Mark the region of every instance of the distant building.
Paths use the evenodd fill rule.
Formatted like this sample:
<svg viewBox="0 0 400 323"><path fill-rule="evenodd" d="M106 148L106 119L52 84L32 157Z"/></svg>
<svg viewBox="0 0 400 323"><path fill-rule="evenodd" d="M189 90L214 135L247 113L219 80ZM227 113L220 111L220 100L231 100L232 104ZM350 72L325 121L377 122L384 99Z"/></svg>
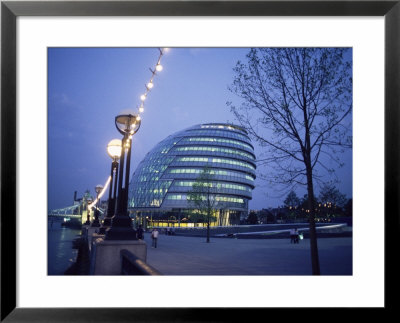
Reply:
<svg viewBox="0 0 400 323"><path fill-rule="evenodd" d="M130 212L141 220L145 219L153 225L158 226L195 226L186 218L187 210L194 209L187 199L192 186L206 165L210 167L213 178L212 185L219 190L216 195L218 214L213 226L239 224L241 217L247 216L248 210L248 202L252 197L252 192L254 188L255 172L256 167L254 149L246 131L241 127L229 124L219 124L213 123L197 125L169 136L154 147L141 162L133 175L129 188L129 201L128 205Z"/></svg>

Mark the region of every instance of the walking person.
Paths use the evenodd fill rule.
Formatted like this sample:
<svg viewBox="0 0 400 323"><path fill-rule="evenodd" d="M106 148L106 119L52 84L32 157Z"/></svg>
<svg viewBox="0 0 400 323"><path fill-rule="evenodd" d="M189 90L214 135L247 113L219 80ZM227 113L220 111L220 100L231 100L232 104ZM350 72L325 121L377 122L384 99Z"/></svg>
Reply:
<svg viewBox="0 0 400 323"><path fill-rule="evenodd" d="M137 230L137 237L139 240L143 240L143 230L142 225L139 225L138 229Z"/></svg>
<svg viewBox="0 0 400 323"><path fill-rule="evenodd" d="M294 243L297 243L298 245L299 241L299 233L297 229L297 227L294 231Z"/></svg>
<svg viewBox="0 0 400 323"><path fill-rule="evenodd" d="M296 241L295 242L296 232L296 228L295 230L294 228L290 230L290 243L295 243Z"/></svg>
<svg viewBox="0 0 400 323"><path fill-rule="evenodd" d="M152 237L152 247L157 248L157 243L159 232L157 229L158 228L154 228L151 235Z"/></svg>
<svg viewBox="0 0 400 323"><path fill-rule="evenodd" d="M155 228L153 228L151 232L152 246L153 248L154 246L154 234Z"/></svg>

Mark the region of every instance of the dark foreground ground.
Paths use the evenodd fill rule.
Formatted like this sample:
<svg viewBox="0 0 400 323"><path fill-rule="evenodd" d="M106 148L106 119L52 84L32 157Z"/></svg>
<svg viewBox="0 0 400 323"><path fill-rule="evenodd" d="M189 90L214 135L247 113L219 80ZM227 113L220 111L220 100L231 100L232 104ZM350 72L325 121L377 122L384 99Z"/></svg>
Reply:
<svg viewBox="0 0 400 323"><path fill-rule="evenodd" d="M163 229L158 239L158 247L153 249L150 233L146 232L143 237L147 244L147 263L164 275L261 275L312 275L310 245L308 227L303 224L297 224L299 232L303 232L304 238L297 244L290 243L289 232L292 225L244 226L212 229L210 243L206 243L205 230L176 230L174 235L166 235ZM353 263L352 228L345 225L335 225L317 227L318 245L318 252L321 275L352 275L353 269ZM89 275L89 253L86 243L79 244L75 247L79 248L77 261L64 273L68 275Z"/></svg>
<svg viewBox="0 0 400 323"><path fill-rule="evenodd" d="M147 263L165 275L312 275L311 264L310 244L308 239L301 240L299 244L291 244L289 238L279 239L252 239L220 238L212 237L210 243L206 243L206 239L202 237L174 236L160 235L157 248L152 248L150 234L146 233L145 238L147 245ZM318 239L319 258L321 271L321 275L352 275L352 237L325 237Z"/></svg>

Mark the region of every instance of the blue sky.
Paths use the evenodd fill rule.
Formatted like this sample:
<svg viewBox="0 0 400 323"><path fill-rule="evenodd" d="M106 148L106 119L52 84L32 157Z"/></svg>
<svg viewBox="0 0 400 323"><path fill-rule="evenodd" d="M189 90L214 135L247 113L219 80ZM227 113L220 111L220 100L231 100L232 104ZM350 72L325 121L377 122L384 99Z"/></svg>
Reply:
<svg viewBox="0 0 400 323"><path fill-rule="evenodd" d="M154 68L158 58L159 52L157 48L49 48L48 55L48 209L60 208L72 205L74 190L81 196L87 188L94 195L94 187L98 184L104 185L110 172L111 160L105 151L109 140L121 138L114 125L114 118L122 111L129 109L136 111L145 87L151 76L150 68ZM237 123L226 104L227 101L238 101L236 97L227 89L233 80L234 75L233 68L239 60L244 60L249 48L172 48L162 58L163 70L154 78L154 87L146 99L141 128L133 139L131 166L132 173L147 153L156 144L172 133L200 123L213 122L226 122ZM280 196L272 186L256 181L257 188L253 191L253 199L248 206L251 210L281 205L284 197ZM340 192L352 197L352 154L351 150L343 154L344 167L337 171ZM306 189L302 188L298 190L299 197L306 193ZM256 154L260 150L256 145Z"/></svg>

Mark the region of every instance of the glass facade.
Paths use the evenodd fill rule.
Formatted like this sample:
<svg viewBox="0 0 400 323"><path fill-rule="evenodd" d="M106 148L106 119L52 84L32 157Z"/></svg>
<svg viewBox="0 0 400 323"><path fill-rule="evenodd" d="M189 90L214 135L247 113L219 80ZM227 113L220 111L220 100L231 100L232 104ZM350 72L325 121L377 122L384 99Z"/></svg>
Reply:
<svg viewBox="0 0 400 323"><path fill-rule="evenodd" d="M211 225L226 225L239 224L240 216L248 213L248 202L252 197L252 191L254 187L255 173L256 168L254 150L246 131L236 125L222 124L204 124L194 126L169 136L154 147L141 162L134 173L129 188L129 208L132 214L147 219L154 225L162 223L171 226L189 226L185 217L185 211L194 207L188 200L188 193L205 166L209 166L212 177L211 187L215 190L217 220Z"/></svg>

